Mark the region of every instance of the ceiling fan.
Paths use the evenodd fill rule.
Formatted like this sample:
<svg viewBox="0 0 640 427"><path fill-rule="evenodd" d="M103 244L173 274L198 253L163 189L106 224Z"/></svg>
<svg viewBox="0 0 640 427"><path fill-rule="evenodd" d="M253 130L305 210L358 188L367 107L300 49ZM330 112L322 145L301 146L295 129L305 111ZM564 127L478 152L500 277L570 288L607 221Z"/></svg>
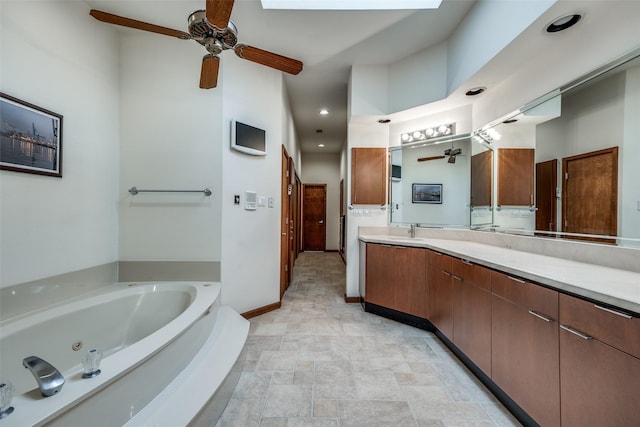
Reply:
<svg viewBox="0 0 640 427"><path fill-rule="evenodd" d="M456 156L461 155L463 156L461 148L453 148L444 150L444 155L427 157L418 158L417 161L420 162L443 159L449 156L448 163L455 163L456 159Z"/></svg>
<svg viewBox="0 0 640 427"><path fill-rule="evenodd" d="M237 28L229 18L233 9L234 0L206 0L205 10L197 10L188 16L188 33L181 31L128 18L93 9L89 13L96 19L103 22L179 38L185 40L192 39L204 46L209 53L203 57L200 78L200 88L205 89L215 88L217 84L219 68L220 54L223 50L232 49L241 58L291 74L296 75L302 71L303 65L301 61L237 42Z"/></svg>

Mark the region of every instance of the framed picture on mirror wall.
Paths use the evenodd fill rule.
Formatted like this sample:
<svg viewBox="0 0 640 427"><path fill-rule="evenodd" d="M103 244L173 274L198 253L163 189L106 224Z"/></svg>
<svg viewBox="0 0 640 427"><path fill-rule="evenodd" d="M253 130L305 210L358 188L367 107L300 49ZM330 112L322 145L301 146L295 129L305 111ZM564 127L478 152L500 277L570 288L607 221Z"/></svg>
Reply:
<svg viewBox="0 0 640 427"><path fill-rule="evenodd" d="M0 169L58 177L62 177L62 115L50 111L2 93L0 95Z"/></svg>
<svg viewBox="0 0 640 427"><path fill-rule="evenodd" d="M442 204L442 184L424 184L412 183L412 203Z"/></svg>

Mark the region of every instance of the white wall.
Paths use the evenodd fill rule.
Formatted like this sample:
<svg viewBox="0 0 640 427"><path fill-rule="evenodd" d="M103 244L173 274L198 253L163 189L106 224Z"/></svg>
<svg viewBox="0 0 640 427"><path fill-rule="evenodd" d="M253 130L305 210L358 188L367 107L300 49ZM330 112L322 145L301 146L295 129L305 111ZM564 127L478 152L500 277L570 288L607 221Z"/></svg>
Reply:
<svg viewBox="0 0 640 427"><path fill-rule="evenodd" d="M0 283L3 287L116 261L118 256L118 216L117 203L118 181L118 38L114 32L99 24L88 14L90 8L82 2L18 1L2 1L0 13L1 65L0 86L2 92L57 113L63 115L62 142L62 179L8 171L0 171L0 261Z"/></svg>
<svg viewBox="0 0 640 427"><path fill-rule="evenodd" d="M186 44L181 40L143 32L128 32L121 35L120 60L121 64L120 107L121 141L120 145L121 183L119 190L120 206L120 261L221 261L222 147L229 145L223 140L222 121L222 87L209 90L198 89L202 53L196 44ZM126 191L133 186L144 189L212 189L213 195L209 198L201 194L143 193L133 196Z"/></svg>
<svg viewBox="0 0 640 427"><path fill-rule="evenodd" d="M283 126L289 113L282 94L284 89L281 73L272 69L242 60L233 55L225 55L222 65L223 71L223 102L222 175L223 187L222 196L222 265L223 301L241 312L272 304L279 301L281 185L281 145L292 147L291 132L284 134ZM268 155L264 157L249 156L229 148L229 123L231 119L244 120L266 130ZM245 190L255 191L260 195L274 198L273 208L260 207L253 211L243 210ZM236 194L241 196L241 206L233 205L233 198Z"/></svg>
<svg viewBox="0 0 640 427"><path fill-rule="evenodd" d="M621 208L621 222L620 235L640 239L640 184L640 167L638 167L638 159L640 159L640 114L640 67L627 71L626 76L624 110L624 131L623 135L624 145L620 153L620 168L621 184L619 201Z"/></svg>
<svg viewBox="0 0 640 427"><path fill-rule="evenodd" d="M339 250L340 212L339 196L340 186L340 153L306 153L302 155L304 166L301 177L303 184L327 184L326 203L326 250Z"/></svg>

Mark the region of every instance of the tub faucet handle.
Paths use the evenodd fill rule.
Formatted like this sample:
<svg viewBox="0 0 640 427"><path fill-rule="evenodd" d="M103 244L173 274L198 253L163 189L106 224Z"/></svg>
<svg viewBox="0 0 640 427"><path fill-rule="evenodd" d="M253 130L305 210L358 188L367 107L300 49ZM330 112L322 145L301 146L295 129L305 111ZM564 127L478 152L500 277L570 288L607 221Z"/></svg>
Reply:
<svg viewBox="0 0 640 427"><path fill-rule="evenodd" d="M29 356L23 359L23 366L31 372L38 384L40 390L43 397L48 397L58 393L64 384L65 380L61 373L53 366L41 358L34 356Z"/></svg>
<svg viewBox="0 0 640 427"><path fill-rule="evenodd" d="M102 359L102 352L97 349L92 349L83 354L82 361L84 372L82 378L86 379L95 377L101 373L99 366Z"/></svg>
<svg viewBox="0 0 640 427"><path fill-rule="evenodd" d="M11 401L13 397L14 389L12 383L7 381L0 381L0 419L4 418L10 414L15 410L11 405Z"/></svg>

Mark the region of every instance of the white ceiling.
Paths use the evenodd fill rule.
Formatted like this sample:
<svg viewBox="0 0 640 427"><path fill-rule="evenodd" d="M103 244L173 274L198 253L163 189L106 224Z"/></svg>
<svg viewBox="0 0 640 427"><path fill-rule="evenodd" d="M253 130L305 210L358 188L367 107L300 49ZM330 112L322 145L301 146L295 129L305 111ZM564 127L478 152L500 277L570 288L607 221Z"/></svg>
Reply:
<svg viewBox="0 0 640 427"><path fill-rule="evenodd" d="M259 0L236 0L231 17L238 29L239 42L301 60L304 64L303 72L296 76L284 75L302 151L339 152L347 136L347 86L351 64L388 64L408 56L445 40L451 35L476 0L444 0L438 10L402 11L322 11L263 10ZM85 0L90 7L114 14L185 31L188 15L195 10L204 9L205 1L117 0ZM318 115L321 108L327 108L331 113L327 116ZM198 67L200 58L196 57L193 66ZM316 146L323 142L326 147L322 150ZM119 31L138 31L120 27ZM317 128L324 131L320 134L316 133Z"/></svg>
<svg viewBox="0 0 640 427"><path fill-rule="evenodd" d="M340 152L347 135L347 89L350 67L355 64L362 65L389 64L446 40L451 36L477 0L444 0L438 10L402 11L319 11L263 10L259 0L236 0L231 17L238 29L238 41L303 61L305 69L297 76L284 75L302 152ZM589 70L637 46L640 41L640 0L558 0L552 7L480 70L444 100L388 116L395 123L471 103L463 92L471 86L487 86L491 95L502 92L502 97L508 97L515 89L527 102L540 95L539 75L545 76L549 91L576 77L573 69ZM204 8L205 0L85 0L89 7L155 24L186 31L186 19L192 11ZM583 13L583 19L573 30L551 36L544 33L544 27L555 18L574 11ZM487 111L491 120L507 112ZM329 108L329 116L319 116L320 108ZM196 52L193 66L198 68L200 57ZM327 145L322 150L316 146L320 143ZM576 51L576 46L590 46ZM118 27L122 31L139 31ZM322 128L322 134L315 133Z"/></svg>

